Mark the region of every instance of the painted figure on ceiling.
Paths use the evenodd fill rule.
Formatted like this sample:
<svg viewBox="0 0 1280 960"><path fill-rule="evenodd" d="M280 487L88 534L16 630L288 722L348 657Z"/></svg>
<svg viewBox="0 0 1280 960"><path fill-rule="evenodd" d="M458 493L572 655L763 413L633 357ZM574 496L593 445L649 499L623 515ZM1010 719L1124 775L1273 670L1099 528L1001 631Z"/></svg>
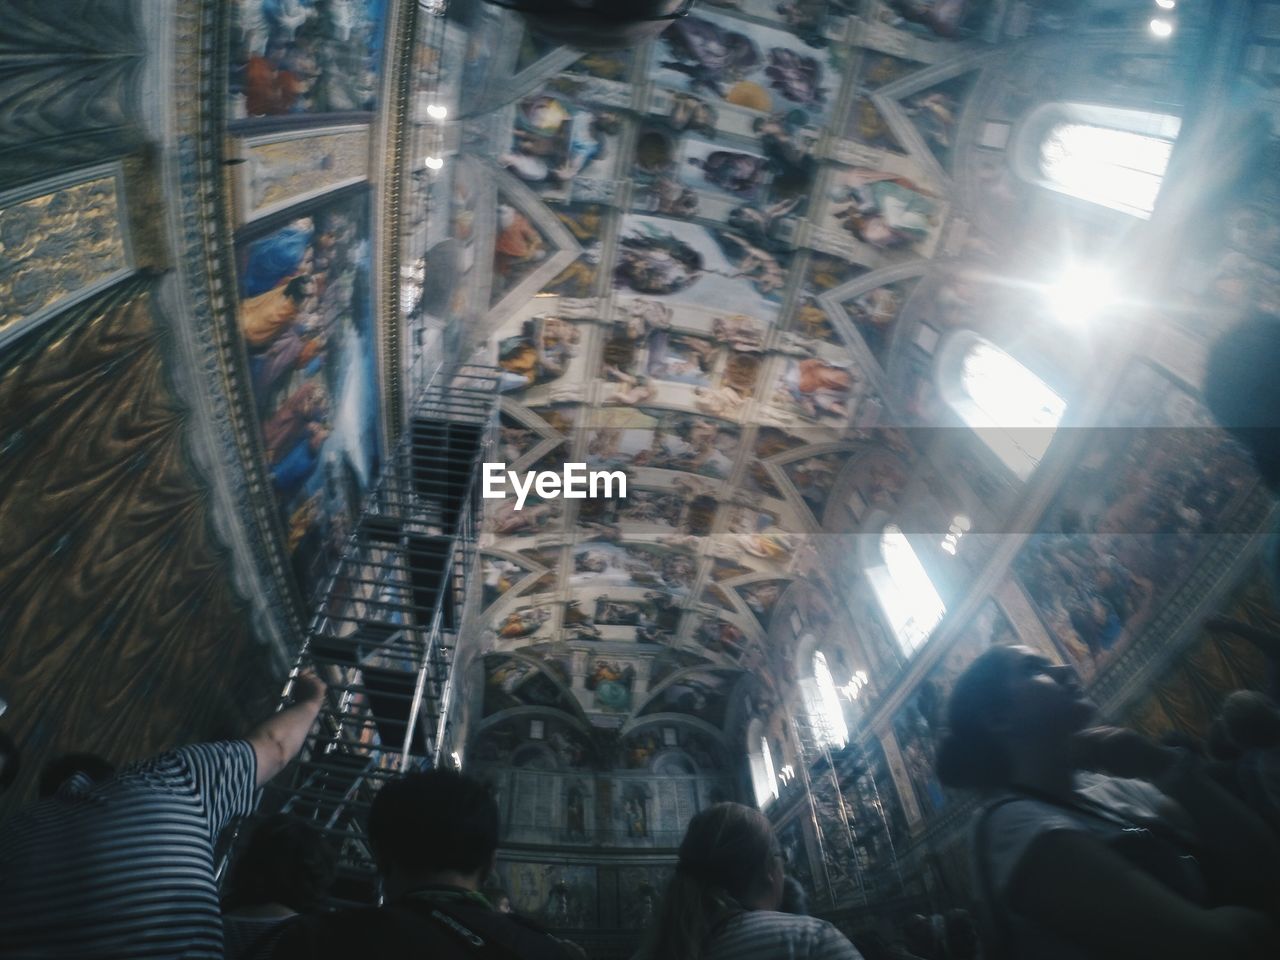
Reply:
<svg viewBox="0 0 1280 960"><path fill-rule="evenodd" d="M519 265L540 261L547 256L542 237L525 216L507 204L499 204L497 208L498 229L495 241L494 269L496 275L506 283L511 281Z"/></svg>
<svg viewBox="0 0 1280 960"><path fill-rule="evenodd" d="M735 151L715 150L702 159L692 157L688 159L689 165L700 169L708 182L726 191L748 199L755 197L766 181L768 173L768 165L766 159Z"/></svg>
<svg viewBox="0 0 1280 960"><path fill-rule="evenodd" d="M500 386L501 392L511 392L556 379L564 374L571 359L575 356L580 337L577 327L556 317L544 316L529 319L524 322L520 335L501 340L498 347L498 365L502 371Z"/></svg>
<svg viewBox="0 0 1280 960"><path fill-rule="evenodd" d="M770 48L765 73L772 87L788 100L806 107L820 106L825 100L827 91L822 87L823 72L822 65L812 56L803 55L784 47Z"/></svg>
<svg viewBox="0 0 1280 960"><path fill-rule="evenodd" d="M660 62L661 67L689 75L689 90L695 93L702 87L719 97L724 98L724 85L741 79L761 61L759 48L746 34L726 30L714 23L696 16L689 16L675 21L661 37L677 60Z"/></svg>
<svg viewBox="0 0 1280 960"><path fill-rule="evenodd" d="M932 197L913 182L896 174L862 169L854 171L847 186L835 196L836 202L847 202L847 206L834 211L834 217L843 227L860 239L875 246L888 249L916 243L927 235L937 206Z"/></svg>
<svg viewBox="0 0 1280 960"><path fill-rule="evenodd" d="M671 107L667 122L676 130L682 132L688 130L714 138L719 115L714 106L701 98L682 93L677 93L672 96Z"/></svg>
<svg viewBox="0 0 1280 960"><path fill-rule="evenodd" d="M571 181L589 165L605 156L607 136L615 134L621 129L620 121L616 114L605 112L594 113L548 95L540 95L523 100L518 109L511 150L498 158L500 162L523 180L536 183L547 181L562 182Z"/></svg>
<svg viewBox="0 0 1280 960"><path fill-rule="evenodd" d="M646 235L628 235L621 238L619 260L615 270L615 281L639 293L652 294L671 294L689 287L700 278L703 267L703 256L691 246L668 233L652 230Z"/></svg>
<svg viewBox="0 0 1280 960"><path fill-rule="evenodd" d="M937 36L945 38L955 38L961 36L965 24L971 13L987 4L980 0L908 0L884 0L887 4L903 21L923 27Z"/></svg>

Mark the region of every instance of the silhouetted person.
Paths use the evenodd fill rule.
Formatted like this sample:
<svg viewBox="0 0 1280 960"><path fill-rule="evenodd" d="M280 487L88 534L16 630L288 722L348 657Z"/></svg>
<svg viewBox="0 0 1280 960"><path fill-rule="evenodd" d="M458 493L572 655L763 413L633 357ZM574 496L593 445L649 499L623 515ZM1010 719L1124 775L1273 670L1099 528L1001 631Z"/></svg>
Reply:
<svg viewBox="0 0 1280 960"><path fill-rule="evenodd" d="M256 787L270 779L299 751L320 707L326 688L313 674L302 674L295 684L296 703L265 720L245 739L185 746L128 768L97 784L75 772L53 795L22 810L0 826L0 951L7 960L46 958L50 960L137 960L164 958L223 960L223 935L215 880L214 843L227 822L252 811Z"/></svg>
<svg viewBox="0 0 1280 960"><path fill-rule="evenodd" d="M336 856L320 831L307 822L285 814L276 814L255 824L231 866L222 900L226 960L246 960L268 956L285 923L295 916L317 911L335 876Z"/></svg>
<svg viewBox="0 0 1280 960"><path fill-rule="evenodd" d="M756 809L735 803L718 803L693 816L680 847L675 873L667 886L657 920L636 960L862 960L861 955L834 926L823 920L779 912L784 893L784 858L768 819Z"/></svg>
<svg viewBox="0 0 1280 960"><path fill-rule="evenodd" d="M355 957L448 960L465 957L514 957L523 960L578 960L581 952L513 914L500 913L479 891L493 869L500 829L497 805L486 784L453 771L442 769L408 775L385 784L375 797L369 814L367 835L382 881L385 905L301 918L290 923L272 954L273 960L323 958L350 960Z"/></svg>
<svg viewBox="0 0 1280 960"><path fill-rule="evenodd" d="M1277 931L1261 912L1225 903L1270 907L1275 901L1274 867L1280 852L1265 825L1199 772L1195 758L1115 727L1084 730L1097 710L1084 696L1070 667L1056 666L1026 647L996 647L979 656L956 681L949 707L949 733L939 749L938 774L944 785L983 791L988 801L975 823L973 861L984 918L984 941L993 955L1020 958L1135 958L1274 957L1280 949Z"/></svg>
<svg viewBox="0 0 1280 960"><path fill-rule="evenodd" d="M1248 449L1259 475L1274 495L1280 495L1280 376L1280 321L1261 315L1252 316L1220 337L1210 350L1205 377L1204 399L1217 422ZM1268 658L1269 694L1280 699L1280 637L1254 625L1216 616L1205 624L1210 631L1232 633L1254 643ZM1280 606L1280 530L1272 530L1262 552L1274 602Z"/></svg>

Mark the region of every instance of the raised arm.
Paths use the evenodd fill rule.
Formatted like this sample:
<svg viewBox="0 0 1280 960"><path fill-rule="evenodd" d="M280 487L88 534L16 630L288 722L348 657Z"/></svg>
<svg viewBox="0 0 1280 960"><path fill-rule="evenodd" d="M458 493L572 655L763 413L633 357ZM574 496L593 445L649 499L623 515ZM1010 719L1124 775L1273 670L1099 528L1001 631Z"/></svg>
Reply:
<svg viewBox="0 0 1280 960"><path fill-rule="evenodd" d="M247 738L254 749L257 761L256 785L261 786L282 770L300 750L316 718L325 696L326 686L313 671L308 670L299 674L294 683L294 703L276 713L257 727Z"/></svg>

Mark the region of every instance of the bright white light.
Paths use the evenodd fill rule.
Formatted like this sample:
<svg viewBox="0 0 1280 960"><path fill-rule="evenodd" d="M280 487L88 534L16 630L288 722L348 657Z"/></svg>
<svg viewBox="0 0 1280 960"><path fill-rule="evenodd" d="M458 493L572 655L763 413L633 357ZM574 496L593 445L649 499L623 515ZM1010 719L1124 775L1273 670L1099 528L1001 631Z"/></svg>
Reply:
<svg viewBox="0 0 1280 960"><path fill-rule="evenodd" d="M767 789L770 795L775 799L779 797L778 777L775 773L770 749L767 738L762 737L761 742L765 779L768 785Z"/></svg>
<svg viewBox="0 0 1280 960"><path fill-rule="evenodd" d="M1057 280L1046 288L1045 295L1048 304L1060 322L1072 326L1084 326L1094 320L1104 311L1115 303L1118 297L1118 284L1114 273L1102 265L1074 263L1067 266Z"/></svg>
<svg viewBox="0 0 1280 960"><path fill-rule="evenodd" d="M1066 403L1035 374L1011 356L988 342L980 341L968 349L963 360L960 385L968 400L955 407L965 421L1003 462L1024 480L1033 472L1047 450L1065 411Z"/></svg>
<svg viewBox="0 0 1280 960"><path fill-rule="evenodd" d="M438 170L442 168L444 164L443 159L438 157L427 157L424 161L425 167L432 170Z"/></svg>
<svg viewBox="0 0 1280 960"><path fill-rule="evenodd" d="M1176 0L1155 0L1157 6L1168 11L1174 9L1176 5Z"/></svg>
<svg viewBox="0 0 1280 960"><path fill-rule="evenodd" d="M460 755L457 751L451 752L451 759L455 769L460 770L462 769L462 761Z"/></svg>
<svg viewBox="0 0 1280 960"><path fill-rule="evenodd" d="M868 674L862 670L858 670L853 675L848 683L844 686L840 688L840 693L852 702L856 701L860 694L862 688L866 686L869 681Z"/></svg>
<svg viewBox="0 0 1280 960"><path fill-rule="evenodd" d="M869 579L905 655L909 656L922 645L945 614L946 607L903 532L895 525L886 525L880 540L880 551L884 561L883 566L868 571Z"/></svg>
<svg viewBox="0 0 1280 960"><path fill-rule="evenodd" d="M822 738L826 745L838 748L843 747L848 741L848 731L838 693L824 655L820 650L814 653L814 677L818 689L821 712L817 719Z"/></svg>
<svg viewBox="0 0 1280 960"><path fill-rule="evenodd" d="M1041 173L1058 189L1082 199L1146 219L1153 209L1180 124L1176 118L1170 116L1165 127L1170 136L1153 136L1125 130L1080 123L1060 123L1052 129L1040 145Z"/></svg>
<svg viewBox="0 0 1280 960"><path fill-rule="evenodd" d="M442 120L446 118L448 114L447 108L441 105L431 104L426 109L427 114L432 118L438 120Z"/></svg>
<svg viewBox="0 0 1280 960"><path fill-rule="evenodd" d="M1155 18L1150 21L1150 29L1153 34L1160 38L1168 38L1173 33L1173 26L1171 22L1160 18Z"/></svg>

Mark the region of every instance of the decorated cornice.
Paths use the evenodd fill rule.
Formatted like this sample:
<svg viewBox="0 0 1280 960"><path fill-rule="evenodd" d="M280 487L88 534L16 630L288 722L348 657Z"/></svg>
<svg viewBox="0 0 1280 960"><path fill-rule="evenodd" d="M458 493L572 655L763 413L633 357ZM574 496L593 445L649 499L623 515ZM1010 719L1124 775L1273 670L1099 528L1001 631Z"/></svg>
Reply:
<svg viewBox="0 0 1280 960"><path fill-rule="evenodd" d="M215 522L234 555L237 584L252 605L257 632L276 646L283 663L291 659L303 636L304 603L293 583L249 405L243 353L237 335L231 212L223 188L226 70L229 5L205 0L179 6L173 13L170 135L163 173L178 268L170 307L175 308L176 361L189 368L177 378L190 384L188 400L194 411L191 443L196 460L204 465L215 495Z"/></svg>
<svg viewBox="0 0 1280 960"><path fill-rule="evenodd" d="M419 18L431 15L420 8L417 0L403 0L388 8L386 32L389 50L377 123L381 170L375 170L378 188L372 232L374 248L374 299L380 334L380 368L382 376L384 448L390 449L402 428L405 402L402 383L400 296L404 220L405 180L408 171L409 113L412 101L412 62Z"/></svg>

